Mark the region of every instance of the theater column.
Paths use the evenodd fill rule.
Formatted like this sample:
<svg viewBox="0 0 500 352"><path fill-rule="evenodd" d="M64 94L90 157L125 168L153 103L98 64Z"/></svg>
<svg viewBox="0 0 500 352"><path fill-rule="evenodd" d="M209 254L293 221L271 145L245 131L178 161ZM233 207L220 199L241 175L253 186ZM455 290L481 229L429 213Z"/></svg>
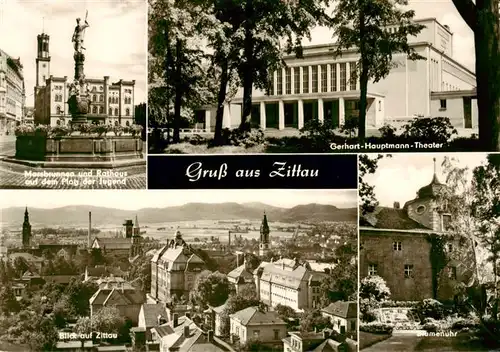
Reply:
<svg viewBox="0 0 500 352"><path fill-rule="evenodd" d="M304 115L303 100L298 100L298 129L302 129L304 126Z"/></svg>
<svg viewBox="0 0 500 352"><path fill-rule="evenodd" d="M206 132L211 132L211 112L208 108L206 111L205 109L205 128Z"/></svg>
<svg viewBox="0 0 500 352"><path fill-rule="evenodd" d="M344 98L340 97L339 100L339 126L343 126L345 123L345 103Z"/></svg>
<svg viewBox="0 0 500 352"><path fill-rule="evenodd" d="M265 102L260 102L260 128L264 130L266 129L266 117Z"/></svg>
<svg viewBox="0 0 500 352"><path fill-rule="evenodd" d="M278 128L279 130L283 130L285 127L285 119L284 108L284 104L283 100L280 100L279 103L279 123Z"/></svg>
<svg viewBox="0 0 500 352"><path fill-rule="evenodd" d="M324 106L323 99L319 98L318 101L318 121L321 123L323 123L324 119Z"/></svg>

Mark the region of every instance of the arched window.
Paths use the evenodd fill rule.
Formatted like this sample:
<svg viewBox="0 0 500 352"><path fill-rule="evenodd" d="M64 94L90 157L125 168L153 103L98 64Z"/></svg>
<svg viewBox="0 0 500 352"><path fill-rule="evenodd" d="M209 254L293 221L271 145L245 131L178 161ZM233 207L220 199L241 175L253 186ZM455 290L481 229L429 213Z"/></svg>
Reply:
<svg viewBox="0 0 500 352"><path fill-rule="evenodd" d="M109 97L108 99L108 103L112 103L112 97Z"/></svg>
<svg viewBox="0 0 500 352"><path fill-rule="evenodd" d="M126 126L129 126L130 125L129 121L126 121Z"/></svg>
<svg viewBox="0 0 500 352"><path fill-rule="evenodd" d="M102 102L104 102L104 96L102 95L99 96L99 101Z"/></svg>
<svg viewBox="0 0 500 352"><path fill-rule="evenodd" d="M92 108L92 112L93 114L97 114L97 106L93 106Z"/></svg>
<svg viewBox="0 0 500 352"><path fill-rule="evenodd" d="M112 116L113 114L113 109L111 108L109 108L108 113L109 116Z"/></svg>
<svg viewBox="0 0 500 352"><path fill-rule="evenodd" d="M125 114L126 116L130 116L130 109L128 108L126 108L126 113Z"/></svg>
<svg viewBox="0 0 500 352"><path fill-rule="evenodd" d="M56 123L57 125L61 125L61 121L59 120L57 120Z"/></svg>
<svg viewBox="0 0 500 352"><path fill-rule="evenodd" d="M97 96L96 95L92 95L92 100L93 102L97 102Z"/></svg>
<svg viewBox="0 0 500 352"><path fill-rule="evenodd" d="M60 106L56 106L56 114L61 114L61 107Z"/></svg>
<svg viewBox="0 0 500 352"><path fill-rule="evenodd" d="M114 113L117 117L119 115L118 108L115 108Z"/></svg>
<svg viewBox="0 0 500 352"><path fill-rule="evenodd" d="M118 126L119 124L119 122L117 121L115 121L115 126Z"/></svg>
<svg viewBox="0 0 500 352"><path fill-rule="evenodd" d="M99 108L99 114L104 114L104 108L105 107L101 106Z"/></svg>

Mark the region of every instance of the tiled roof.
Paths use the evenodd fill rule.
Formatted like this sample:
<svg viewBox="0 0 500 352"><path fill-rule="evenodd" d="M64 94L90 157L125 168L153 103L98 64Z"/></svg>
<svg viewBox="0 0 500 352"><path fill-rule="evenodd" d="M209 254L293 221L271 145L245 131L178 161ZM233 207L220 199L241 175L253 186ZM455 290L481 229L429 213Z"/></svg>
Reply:
<svg viewBox="0 0 500 352"><path fill-rule="evenodd" d="M100 288L90 299L90 305L110 305L117 304L115 305L128 304L141 304L145 302L145 298L141 291L133 289L128 289L112 288L104 289Z"/></svg>
<svg viewBox="0 0 500 352"><path fill-rule="evenodd" d="M168 319L168 314L165 308L164 304L143 304L141 308L140 317L143 314L146 327L152 327L158 325L158 316L162 316L163 318Z"/></svg>
<svg viewBox="0 0 500 352"><path fill-rule="evenodd" d="M116 277L125 277L127 274L119 268L106 266L97 266L93 267L87 267L86 270L88 276L93 277L106 277L112 275Z"/></svg>
<svg viewBox="0 0 500 352"><path fill-rule="evenodd" d="M239 311L231 315L230 318L239 321L243 326L254 325L287 325L279 316L276 311L269 311L265 312L258 309L258 307L249 307Z"/></svg>
<svg viewBox="0 0 500 352"><path fill-rule="evenodd" d="M332 339L326 339L326 340L310 352L338 352L339 350L339 346L343 344L339 342Z"/></svg>
<svg viewBox="0 0 500 352"><path fill-rule="evenodd" d="M423 225L409 218L405 209L401 209L384 207L378 207L371 213L367 214L360 219L360 226L367 226L380 229L409 230L419 230L430 229Z"/></svg>
<svg viewBox="0 0 500 352"><path fill-rule="evenodd" d="M306 266L297 264L294 260L286 259L281 259L279 260L268 264L263 267L262 274L260 278L265 281L278 284L287 287L295 289L299 288L302 280L308 280L311 272Z"/></svg>
<svg viewBox="0 0 500 352"><path fill-rule="evenodd" d="M131 240L126 238L98 238L96 237L95 239L98 243L100 248L104 248L109 250L118 249L129 249L132 245Z"/></svg>
<svg viewBox="0 0 500 352"><path fill-rule="evenodd" d="M244 264L236 268L227 274L227 277L234 279L238 281L241 279L245 281L253 281L253 274L246 264Z"/></svg>
<svg viewBox="0 0 500 352"><path fill-rule="evenodd" d="M322 309L323 312L340 317L348 319L351 318L357 318L357 303L354 301L338 301L333 303Z"/></svg>

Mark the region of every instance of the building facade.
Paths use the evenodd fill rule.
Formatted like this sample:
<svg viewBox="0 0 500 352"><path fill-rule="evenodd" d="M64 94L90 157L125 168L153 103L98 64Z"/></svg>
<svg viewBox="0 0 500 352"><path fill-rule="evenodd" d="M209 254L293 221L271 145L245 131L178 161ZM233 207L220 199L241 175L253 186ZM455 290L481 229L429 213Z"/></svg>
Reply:
<svg viewBox="0 0 500 352"><path fill-rule="evenodd" d="M269 306L275 306L279 304L288 306L297 311L318 306L320 297L319 287L326 274L312 271L307 262L301 263L294 259L281 259L270 263L263 262L254 272L254 277L257 294L259 300Z"/></svg>
<svg viewBox="0 0 500 352"><path fill-rule="evenodd" d="M23 66L19 58L16 59L8 55L7 53L0 49L0 133L12 133L15 126L22 123L24 114L26 97L25 92L25 86L23 72Z"/></svg>
<svg viewBox="0 0 500 352"><path fill-rule="evenodd" d="M68 124L71 118L67 102L69 98L69 87L73 80L69 76L58 77L51 75L51 59L49 49L49 42L50 38L47 34L43 33L37 36L36 83L34 90L35 103L34 118L35 124L42 124L54 126ZM111 82L108 75L101 78L86 78L85 80L88 86L90 98L90 108L87 117L90 122L98 124L108 124L126 126L133 124L135 111L134 106L134 94L135 80L130 81L122 80Z"/></svg>
<svg viewBox="0 0 500 352"><path fill-rule="evenodd" d="M322 315L330 320L332 324L333 330L340 334L357 334L357 320L358 322L357 301L336 301L321 310Z"/></svg>
<svg viewBox="0 0 500 352"><path fill-rule="evenodd" d="M156 252L151 261L151 290L150 295L155 301L164 302L171 302L175 295L178 299L183 296L187 298L194 285L195 281L197 277L205 267L204 261L194 253L183 239L180 231L177 231L174 238L165 246Z"/></svg>
<svg viewBox="0 0 500 352"><path fill-rule="evenodd" d="M409 38L409 44L426 60L410 61L405 54L395 54L392 59L395 66L387 77L377 83L369 82L367 94L367 129L378 129L386 123L396 125L404 123L415 117L449 117L456 128L465 132L477 129L477 102L475 94L476 80L474 74L454 59L453 50L453 34L448 27L439 23L434 19L422 19L415 21L425 26L421 33ZM360 92L359 81L351 79L356 71L359 54L354 50L345 50L340 57L335 58L333 52L336 48L332 45L315 45L304 47L303 58L297 58L293 55L285 56L286 66L272 75L268 92L253 89L252 125L264 129L269 128L282 130L286 128L300 129L310 120L317 119L333 127L340 127L348 119L359 117L359 100ZM233 128L239 125L241 118L243 98L241 88L232 101L225 106L223 123L224 127ZM196 118L208 130L214 130L216 113L214 108L208 108ZM394 33L398 28L388 26L387 31Z"/></svg>
<svg viewBox="0 0 500 352"><path fill-rule="evenodd" d="M272 311L262 311L257 307L249 307L230 315L230 332L231 336L236 337L241 344L245 344L248 340L257 340L263 343L269 343L273 344L280 343L283 338L287 336L286 323L280 318L276 312Z"/></svg>
<svg viewBox="0 0 500 352"><path fill-rule="evenodd" d="M431 183L419 189L416 198L405 203L402 209L397 201L393 208L377 207L374 212L366 215L360 219L360 279L373 275L378 275L384 279L391 292L391 299L398 301L414 301L432 298L443 300L453 299L455 286L461 282L469 285L473 282L475 269L474 252L474 244L467 239L458 236L449 231L452 218L445 203L440 199L447 186L440 183L435 172ZM441 241L447 265L437 273L431 262L431 251L437 250Z"/></svg>

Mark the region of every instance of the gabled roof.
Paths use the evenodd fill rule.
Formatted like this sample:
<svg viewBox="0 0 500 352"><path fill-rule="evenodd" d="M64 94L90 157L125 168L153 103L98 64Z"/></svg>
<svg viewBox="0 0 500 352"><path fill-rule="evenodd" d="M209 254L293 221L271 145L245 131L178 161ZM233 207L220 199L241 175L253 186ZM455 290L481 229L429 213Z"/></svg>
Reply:
<svg viewBox="0 0 500 352"><path fill-rule="evenodd" d="M353 318L357 318L357 302L353 301L338 301L333 303L322 309L323 312L339 317L347 319Z"/></svg>
<svg viewBox="0 0 500 352"><path fill-rule="evenodd" d="M314 349L310 352L338 352L339 350L339 346L343 344L342 343L329 338L330 339L327 339Z"/></svg>
<svg viewBox="0 0 500 352"><path fill-rule="evenodd" d="M109 250L118 249L129 249L132 245L131 240L127 238L100 238L96 237L94 241L94 242L98 242L99 248L104 248Z"/></svg>
<svg viewBox="0 0 500 352"><path fill-rule="evenodd" d="M227 274L227 277L236 280L238 283L240 280L247 281L253 281L253 274L251 270L246 263L244 263Z"/></svg>
<svg viewBox="0 0 500 352"><path fill-rule="evenodd" d="M244 326L253 325L287 325L279 316L276 311L268 311L266 312L262 311L257 307L249 307L239 311L229 316L231 317L229 318L237 320L240 324Z"/></svg>
<svg viewBox="0 0 500 352"><path fill-rule="evenodd" d="M145 298L141 291L135 289L131 289L123 288L125 289L118 288L112 287L114 288L101 288L91 297L89 301L91 305L113 305L132 304L130 305L141 304L145 302Z"/></svg>
<svg viewBox="0 0 500 352"><path fill-rule="evenodd" d="M164 317L163 318L168 320L168 314L165 308L164 304L148 304L146 303L142 305L139 316L143 316L146 327L152 327L158 325L158 316Z"/></svg>
<svg viewBox="0 0 500 352"><path fill-rule="evenodd" d="M366 226L381 229L408 230L425 229L430 230L430 229L408 217L407 212L405 209L382 207L378 207L371 213L367 214L360 219L360 226Z"/></svg>
<svg viewBox="0 0 500 352"><path fill-rule="evenodd" d="M308 280L310 275L312 272L307 266L299 264L294 260L288 259L280 259L280 260L270 263L264 266L260 278L263 280L283 286L295 289L299 288L300 285L303 280Z"/></svg>

